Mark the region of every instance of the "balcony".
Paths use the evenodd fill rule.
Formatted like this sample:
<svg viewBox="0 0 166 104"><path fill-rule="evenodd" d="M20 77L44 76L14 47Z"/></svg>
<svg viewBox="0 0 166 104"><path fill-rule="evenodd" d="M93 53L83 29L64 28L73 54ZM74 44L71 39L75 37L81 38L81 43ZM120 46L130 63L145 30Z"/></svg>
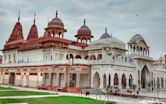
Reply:
<svg viewBox="0 0 166 104"><path fill-rule="evenodd" d="M124 66L132 66L134 65L133 62L127 62L129 61L125 62L124 60L120 60L116 59L115 60L111 59L103 60L93 60L77 59L70 60L64 59L66 60L60 60L44 61L35 61L31 62L17 63L4 64L0 64L0 67L10 67L25 66L33 66L48 65L54 65L65 64L69 64L67 65L72 64L70 65L75 64L84 64L88 65L107 64L121 65Z"/></svg>

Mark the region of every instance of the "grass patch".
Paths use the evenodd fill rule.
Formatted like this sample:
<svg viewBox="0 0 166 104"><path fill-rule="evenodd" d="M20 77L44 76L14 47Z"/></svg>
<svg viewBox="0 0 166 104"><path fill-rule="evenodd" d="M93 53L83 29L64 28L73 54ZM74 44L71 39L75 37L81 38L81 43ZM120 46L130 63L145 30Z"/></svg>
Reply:
<svg viewBox="0 0 166 104"><path fill-rule="evenodd" d="M0 85L0 90L16 90L16 89L8 87L1 87Z"/></svg>
<svg viewBox="0 0 166 104"><path fill-rule="evenodd" d="M79 97L69 96L58 96L60 97L55 97L39 98L23 99L0 99L0 104L13 103L21 103L25 102L29 104L104 104L104 102L100 101L97 103L96 100L92 99ZM106 103L109 104L115 104L117 103L109 102L111 103Z"/></svg>
<svg viewBox="0 0 166 104"><path fill-rule="evenodd" d="M0 96L21 96L34 95L50 95L51 93L44 92L40 92L28 91L1 91L0 94Z"/></svg>

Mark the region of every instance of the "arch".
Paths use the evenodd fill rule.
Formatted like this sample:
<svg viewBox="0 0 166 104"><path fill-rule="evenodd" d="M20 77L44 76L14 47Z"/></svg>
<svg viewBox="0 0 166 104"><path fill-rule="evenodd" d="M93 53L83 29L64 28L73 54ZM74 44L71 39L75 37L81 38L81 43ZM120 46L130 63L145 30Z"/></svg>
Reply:
<svg viewBox="0 0 166 104"><path fill-rule="evenodd" d="M100 86L100 80L99 73L97 71L94 75L93 80L93 84L94 88L99 88Z"/></svg>
<svg viewBox="0 0 166 104"><path fill-rule="evenodd" d="M107 83L106 79L106 75L104 73L103 78L103 88L106 88L107 86L107 84L106 81Z"/></svg>
<svg viewBox="0 0 166 104"><path fill-rule="evenodd" d="M133 84L133 78L131 74L129 76L129 88L132 88Z"/></svg>
<svg viewBox="0 0 166 104"><path fill-rule="evenodd" d="M121 85L124 90L126 87L126 75L123 73L121 81Z"/></svg>
<svg viewBox="0 0 166 104"><path fill-rule="evenodd" d="M86 39L84 38L82 38L81 43L86 43Z"/></svg>
<svg viewBox="0 0 166 104"><path fill-rule="evenodd" d="M83 58L79 55L76 55L75 58L77 59L81 59Z"/></svg>
<svg viewBox="0 0 166 104"><path fill-rule="evenodd" d="M91 55L90 59L92 60L96 60L96 56L95 55Z"/></svg>
<svg viewBox="0 0 166 104"><path fill-rule="evenodd" d="M87 54L84 59L88 60L89 58L89 56Z"/></svg>
<svg viewBox="0 0 166 104"><path fill-rule="evenodd" d="M150 87L151 83L150 85L150 72L147 67L146 65L145 65L142 70L141 73L141 82L142 88L145 88Z"/></svg>
<svg viewBox="0 0 166 104"><path fill-rule="evenodd" d="M119 85L119 81L118 74L116 72L114 75L114 86L118 86Z"/></svg>
<svg viewBox="0 0 166 104"><path fill-rule="evenodd" d="M108 81L108 85L110 88L111 84L111 75L109 73Z"/></svg>
<svg viewBox="0 0 166 104"><path fill-rule="evenodd" d="M161 88L164 88L164 81L162 76L161 81Z"/></svg>
<svg viewBox="0 0 166 104"><path fill-rule="evenodd" d="M74 56L72 54L68 54L67 56L66 54L66 59L68 59L72 58L73 60Z"/></svg>

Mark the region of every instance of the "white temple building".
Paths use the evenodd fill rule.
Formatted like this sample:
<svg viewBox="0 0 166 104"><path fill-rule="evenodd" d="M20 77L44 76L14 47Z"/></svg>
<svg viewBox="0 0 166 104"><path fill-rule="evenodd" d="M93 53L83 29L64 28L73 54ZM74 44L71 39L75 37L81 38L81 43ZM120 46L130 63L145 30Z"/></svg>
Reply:
<svg viewBox="0 0 166 104"><path fill-rule="evenodd" d="M68 31L66 30L64 24L61 19L58 18L58 13L56 13L56 17L51 20L46 28L43 36L39 38L37 27L35 23L35 19L27 38L26 39L23 37L22 26L20 22L20 16L9 38L5 44L2 50L3 53L2 64L0 64L0 84L4 84L17 86L28 87L43 88L55 90L59 90L59 89L71 92L79 92L83 88L96 88L105 89L108 87L112 87L122 89L132 89L134 85L138 89L149 89L153 88L166 89L166 68L165 63L166 57L162 56L159 60L153 60L153 58L149 56L149 48L150 48L142 36L139 34L133 35L127 44L126 44L121 40L108 33L106 29L99 39L91 42L91 38L93 38L90 28L86 25L86 21L84 19L84 24L80 27L75 36L77 41L72 40L64 39L64 33Z"/></svg>

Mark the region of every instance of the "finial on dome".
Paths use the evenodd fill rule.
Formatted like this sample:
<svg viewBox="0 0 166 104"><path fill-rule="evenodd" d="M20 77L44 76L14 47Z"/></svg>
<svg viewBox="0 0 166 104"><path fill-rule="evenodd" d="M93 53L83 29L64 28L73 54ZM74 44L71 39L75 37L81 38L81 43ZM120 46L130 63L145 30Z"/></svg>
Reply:
<svg viewBox="0 0 166 104"><path fill-rule="evenodd" d="M56 9L56 18L58 18L58 11Z"/></svg>
<svg viewBox="0 0 166 104"><path fill-rule="evenodd" d="M84 17L84 27L86 24L86 19Z"/></svg>
<svg viewBox="0 0 166 104"><path fill-rule="evenodd" d="M34 18L34 25L36 21L36 13L35 11Z"/></svg>
<svg viewBox="0 0 166 104"><path fill-rule="evenodd" d="M107 33L107 27L105 27L105 33Z"/></svg>
<svg viewBox="0 0 166 104"><path fill-rule="evenodd" d="M20 20L20 12L19 10L18 17L18 23Z"/></svg>

